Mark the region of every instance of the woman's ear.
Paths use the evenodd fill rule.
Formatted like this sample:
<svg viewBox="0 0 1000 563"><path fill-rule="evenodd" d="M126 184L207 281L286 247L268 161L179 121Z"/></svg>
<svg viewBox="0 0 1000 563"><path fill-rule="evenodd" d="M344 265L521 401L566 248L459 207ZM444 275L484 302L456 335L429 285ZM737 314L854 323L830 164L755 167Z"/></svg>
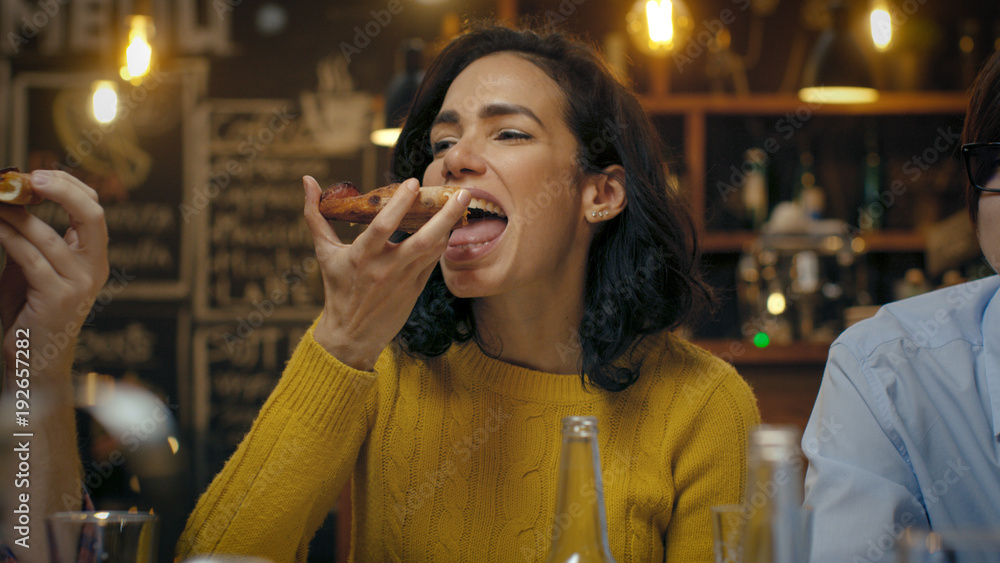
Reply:
<svg viewBox="0 0 1000 563"><path fill-rule="evenodd" d="M583 188L583 203L582 208L585 213L585 219L593 223L600 223L619 215L627 204L627 196L625 188L625 169L620 165L612 165L605 168L603 172L590 175Z"/></svg>

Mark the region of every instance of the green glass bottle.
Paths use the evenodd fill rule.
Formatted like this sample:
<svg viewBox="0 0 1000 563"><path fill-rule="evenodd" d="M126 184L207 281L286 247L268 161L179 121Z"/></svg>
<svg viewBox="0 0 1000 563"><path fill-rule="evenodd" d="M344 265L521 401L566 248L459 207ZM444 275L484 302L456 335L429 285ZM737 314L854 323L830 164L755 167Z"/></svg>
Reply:
<svg viewBox="0 0 1000 563"><path fill-rule="evenodd" d="M551 548L546 562L553 563L614 562L609 547L597 435L597 418L585 416L571 416L563 418L562 439L556 506L553 521Z"/></svg>

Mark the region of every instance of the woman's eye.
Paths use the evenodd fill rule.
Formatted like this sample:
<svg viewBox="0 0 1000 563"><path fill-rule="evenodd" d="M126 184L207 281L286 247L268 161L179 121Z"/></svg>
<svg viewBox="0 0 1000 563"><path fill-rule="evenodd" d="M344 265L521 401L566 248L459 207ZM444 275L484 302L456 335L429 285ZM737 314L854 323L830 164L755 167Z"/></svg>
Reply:
<svg viewBox="0 0 1000 563"><path fill-rule="evenodd" d="M449 140L439 140L441 141L432 142L431 146L432 154L436 155L448 149L453 145L453 141Z"/></svg>
<svg viewBox="0 0 1000 563"><path fill-rule="evenodd" d="M498 133L497 138L500 140L523 140L530 139L531 136L523 132L515 130L503 130Z"/></svg>

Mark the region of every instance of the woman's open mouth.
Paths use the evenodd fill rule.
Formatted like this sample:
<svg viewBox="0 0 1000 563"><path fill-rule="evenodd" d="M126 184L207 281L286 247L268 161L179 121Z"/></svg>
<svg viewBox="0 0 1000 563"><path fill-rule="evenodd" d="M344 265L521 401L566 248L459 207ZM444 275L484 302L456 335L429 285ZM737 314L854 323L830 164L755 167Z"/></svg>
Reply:
<svg viewBox="0 0 1000 563"><path fill-rule="evenodd" d="M475 258L487 252L494 242L500 238L507 226L507 218L505 212L498 204L479 198L474 197L470 202L468 209L468 225L453 231L449 240L449 245L444 257L450 260L467 260Z"/></svg>

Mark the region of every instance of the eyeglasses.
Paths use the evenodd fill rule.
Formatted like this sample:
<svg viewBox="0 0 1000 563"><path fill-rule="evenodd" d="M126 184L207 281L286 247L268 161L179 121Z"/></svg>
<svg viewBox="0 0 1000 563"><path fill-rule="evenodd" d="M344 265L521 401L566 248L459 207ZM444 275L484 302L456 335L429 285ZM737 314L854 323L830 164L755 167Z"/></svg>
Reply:
<svg viewBox="0 0 1000 563"><path fill-rule="evenodd" d="M986 185L1000 172L1000 143L994 142L983 142L981 143L970 143L962 146L962 153L968 177L971 184L981 191L992 192L1000 192L1000 182L995 183L993 188Z"/></svg>

